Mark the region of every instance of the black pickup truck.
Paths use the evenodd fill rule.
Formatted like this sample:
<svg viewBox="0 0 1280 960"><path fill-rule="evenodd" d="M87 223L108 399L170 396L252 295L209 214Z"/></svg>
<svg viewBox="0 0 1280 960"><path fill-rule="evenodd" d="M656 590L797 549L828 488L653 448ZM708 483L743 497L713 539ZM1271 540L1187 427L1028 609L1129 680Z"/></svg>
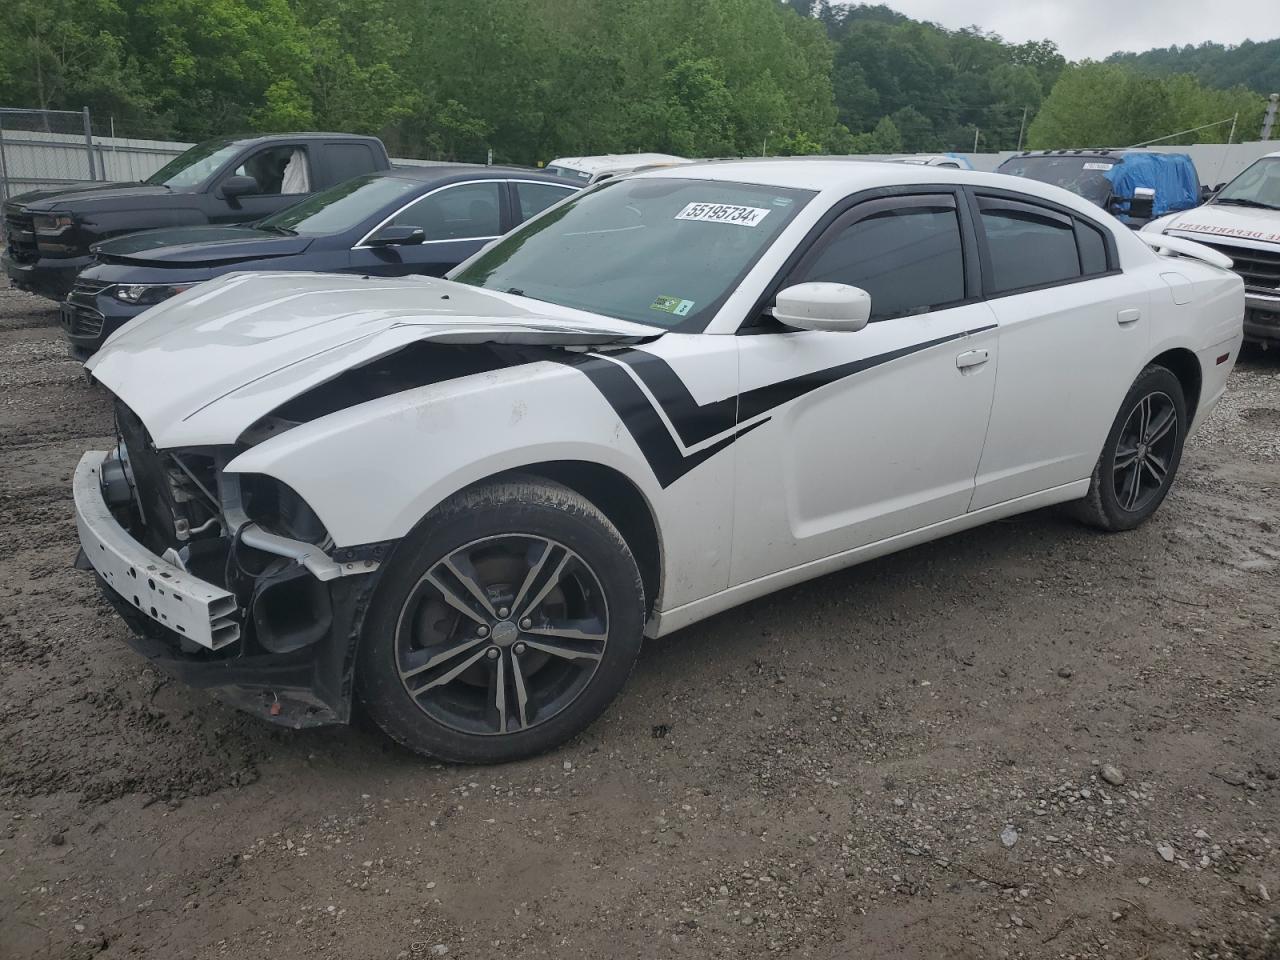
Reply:
<svg viewBox="0 0 1280 960"><path fill-rule="evenodd" d="M384 145L377 138L344 134L302 133L209 141L196 145L172 161L141 183L84 182L24 193L3 203L5 251L0 259L13 286L60 301L68 292L77 273L92 261L90 245L108 237L147 229L200 224L233 224L258 220L302 200L308 195L359 175L391 168Z"/></svg>

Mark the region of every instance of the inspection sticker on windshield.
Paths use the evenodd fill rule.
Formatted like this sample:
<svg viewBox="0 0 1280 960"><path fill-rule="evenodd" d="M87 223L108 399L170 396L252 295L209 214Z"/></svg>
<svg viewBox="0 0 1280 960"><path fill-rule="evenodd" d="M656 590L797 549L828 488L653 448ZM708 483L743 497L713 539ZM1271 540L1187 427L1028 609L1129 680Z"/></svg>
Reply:
<svg viewBox="0 0 1280 960"><path fill-rule="evenodd" d="M1083 164L1083 170L1100 171L1106 171L1112 168L1113 164L1109 163L1093 162L1087 162Z"/></svg>
<svg viewBox="0 0 1280 960"><path fill-rule="evenodd" d="M694 305L694 301L667 296L659 296L650 304L650 309L669 313L679 316L687 316Z"/></svg>
<svg viewBox="0 0 1280 960"><path fill-rule="evenodd" d="M763 208L715 203L691 202L674 219L683 220L725 223L750 227L756 227L772 211Z"/></svg>

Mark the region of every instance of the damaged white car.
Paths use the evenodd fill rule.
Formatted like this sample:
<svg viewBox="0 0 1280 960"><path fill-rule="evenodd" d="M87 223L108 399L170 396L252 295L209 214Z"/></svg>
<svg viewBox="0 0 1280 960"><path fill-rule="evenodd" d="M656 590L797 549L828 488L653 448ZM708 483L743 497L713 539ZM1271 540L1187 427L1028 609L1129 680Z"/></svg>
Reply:
<svg viewBox="0 0 1280 960"><path fill-rule="evenodd" d="M138 634L136 646L167 670L265 718L294 727L348 721L355 698L390 736L419 752L457 761L503 761L550 748L585 728L621 690L645 636L660 636L783 586L1008 515L1070 500L1098 528L1128 530L1154 513L1172 484L1185 439L1220 398L1242 337L1243 287L1221 256L1186 240L1156 237L1167 257L1080 197L1031 181L938 168L855 162L767 161L695 165L638 175L565 200L463 264L445 280L290 274L228 275L173 298L121 329L87 368L114 397L120 442L113 451L87 453L74 476L82 559Z"/></svg>

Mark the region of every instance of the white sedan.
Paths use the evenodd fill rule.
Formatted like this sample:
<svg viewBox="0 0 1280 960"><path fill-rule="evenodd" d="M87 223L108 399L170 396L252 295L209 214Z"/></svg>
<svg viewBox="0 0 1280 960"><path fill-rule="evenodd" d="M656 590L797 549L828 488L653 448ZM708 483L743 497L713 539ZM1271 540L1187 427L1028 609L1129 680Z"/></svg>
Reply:
<svg viewBox="0 0 1280 960"><path fill-rule="evenodd" d="M355 697L388 734L415 750L454 761L497 762L546 750L585 728L621 690L645 636L658 637L771 591L925 541L1046 505L1073 502L1080 517L1102 530L1130 530L1151 516L1171 488L1185 441L1221 397L1242 339L1243 287L1226 257L1183 238L1141 237L1072 193L1023 179L903 164L773 160L692 165L642 174L569 198L485 249L441 281L288 273L226 276L168 300L123 328L87 366L114 398L121 441L114 451L85 454L74 479L82 558L138 634L134 644L167 670L271 721L294 726L348 721Z"/></svg>

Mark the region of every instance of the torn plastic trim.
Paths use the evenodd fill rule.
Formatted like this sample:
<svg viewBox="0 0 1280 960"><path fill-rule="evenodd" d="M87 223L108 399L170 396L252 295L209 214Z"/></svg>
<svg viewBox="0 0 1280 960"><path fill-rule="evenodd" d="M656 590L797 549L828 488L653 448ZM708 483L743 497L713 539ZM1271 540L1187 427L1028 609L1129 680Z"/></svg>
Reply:
<svg viewBox="0 0 1280 960"><path fill-rule="evenodd" d="M249 517L245 511L239 475L219 471L219 490L224 518L233 543L241 545L296 562L323 583L342 577L372 573L378 569L379 563L369 558L340 564L329 556L324 545L315 544L271 532Z"/></svg>

